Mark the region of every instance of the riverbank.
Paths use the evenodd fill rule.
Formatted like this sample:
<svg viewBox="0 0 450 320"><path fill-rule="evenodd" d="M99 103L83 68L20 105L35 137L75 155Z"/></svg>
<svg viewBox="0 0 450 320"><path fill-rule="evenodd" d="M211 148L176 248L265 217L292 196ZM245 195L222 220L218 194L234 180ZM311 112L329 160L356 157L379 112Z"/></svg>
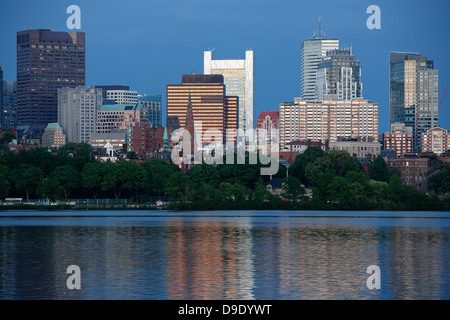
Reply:
<svg viewBox="0 0 450 320"><path fill-rule="evenodd" d="M326 203L315 200L305 201L281 201L264 202L251 200L233 201L204 200L206 201L182 202L172 202L168 204L168 209L179 211L202 211L206 210L210 211L221 210L314 210L335 211L344 210L348 211L361 210L399 211L450 211L450 202L446 201L433 201L419 202L397 203L392 202L364 203L349 205L344 205L337 203Z"/></svg>
<svg viewBox="0 0 450 320"><path fill-rule="evenodd" d="M162 210L185 211L206 211L229 210L313 210L336 211L376 210L385 211L450 211L450 202L446 201L435 201L402 203L384 202L355 204L351 206L344 206L338 203L326 203L314 200L306 201L259 201L252 200L232 201L208 200L201 201L181 202L175 202L152 204L76 204L78 205L61 203L55 204L28 204L22 203L16 204L0 205L0 211L16 210L32 210L47 211L70 210Z"/></svg>

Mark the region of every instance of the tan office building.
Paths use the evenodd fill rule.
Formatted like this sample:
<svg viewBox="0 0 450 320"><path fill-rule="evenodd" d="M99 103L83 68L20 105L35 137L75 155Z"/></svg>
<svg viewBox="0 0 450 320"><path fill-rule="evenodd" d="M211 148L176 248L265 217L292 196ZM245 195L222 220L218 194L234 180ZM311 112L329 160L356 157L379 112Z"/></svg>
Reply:
<svg viewBox="0 0 450 320"><path fill-rule="evenodd" d="M321 101L313 100L304 100L300 98L295 98L293 102L279 104L280 116L280 144L281 150L289 141L304 140L337 142L340 137L352 138L373 139L375 142L378 138L378 104L363 99L347 100L337 100L335 96L325 96L325 100Z"/></svg>

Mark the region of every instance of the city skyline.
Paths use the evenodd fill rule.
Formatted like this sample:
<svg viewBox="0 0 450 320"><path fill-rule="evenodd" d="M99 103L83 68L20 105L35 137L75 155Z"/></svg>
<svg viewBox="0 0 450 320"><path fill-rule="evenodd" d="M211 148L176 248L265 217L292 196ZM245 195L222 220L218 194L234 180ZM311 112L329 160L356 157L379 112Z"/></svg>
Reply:
<svg viewBox="0 0 450 320"><path fill-rule="evenodd" d="M446 56L448 44L440 39L444 37L450 23L445 20L445 13L450 4L444 1L430 1L426 7L415 5L418 1L396 1L396 3L349 1L337 5L330 1L321 0L305 6L305 2L284 1L274 8L264 1L255 7L252 2L244 2L238 11L223 4L195 1L188 3L176 2L170 4L109 2L107 6L99 3L61 1L56 4L46 1L39 3L26 2L2 4L0 36L1 41L0 64L4 72L4 80L16 80L16 32L32 28L47 28L57 31L80 31L86 33L86 86L104 84L124 84L142 94L162 94L162 101L166 101L165 86L176 81L183 74L203 72L203 51L215 48L216 59L234 58L242 60L244 50L253 50L255 54L255 95L254 118L262 111L277 110L279 104L300 96L300 44L318 31L317 20L321 16L323 32L328 36L338 38L342 47L352 47L353 54L357 56L363 70L364 98L379 104L379 132L389 131L389 51L419 52L435 62L435 68L439 70L439 103L444 89L450 86L450 65ZM73 3L81 7L81 30L67 30L65 9ZM370 4L379 5L381 10L381 30L369 30L366 26L367 15L366 10ZM446 97L439 118L439 126L448 129L450 125L450 107ZM138 18L148 11L159 13L144 23ZM422 19L433 14L433 19Z"/></svg>

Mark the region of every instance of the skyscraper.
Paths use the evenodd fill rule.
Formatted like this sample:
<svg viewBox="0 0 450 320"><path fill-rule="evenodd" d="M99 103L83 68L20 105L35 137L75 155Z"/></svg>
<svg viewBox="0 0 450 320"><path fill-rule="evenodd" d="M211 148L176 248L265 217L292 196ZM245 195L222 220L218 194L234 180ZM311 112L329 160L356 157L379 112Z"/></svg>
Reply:
<svg viewBox="0 0 450 320"><path fill-rule="evenodd" d="M3 87L3 96L0 98L3 102L2 122L1 125L6 128L12 127L16 127L16 112L17 90L17 81L5 81L4 79L2 83Z"/></svg>
<svg viewBox="0 0 450 320"><path fill-rule="evenodd" d="M219 74L223 75L227 96L239 96L239 111L238 128L246 131L253 128L254 100L254 54L252 50L247 50L245 53L245 60L232 59L214 60L213 51L204 51L204 75L215 74Z"/></svg>
<svg viewBox="0 0 450 320"><path fill-rule="evenodd" d="M322 33L321 22L319 18L319 33L311 38L304 41L301 46L301 97L305 100L314 100L316 96L317 76L317 69L319 64L326 55L327 51L335 49L339 49L339 40L336 38L328 38Z"/></svg>
<svg viewBox="0 0 450 320"><path fill-rule="evenodd" d="M318 65L317 73L316 100L324 100L324 95L333 94L337 95L338 100L353 100L362 97L362 88L360 63L351 52L351 49L334 49L327 52L326 55Z"/></svg>
<svg viewBox="0 0 450 320"><path fill-rule="evenodd" d="M85 32L58 32L45 29L29 30L17 32L17 125L38 125L44 130L48 123L57 122L57 88L85 86Z"/></svg>
<svg viewBox="0 0 450 320"><path fill-rule="evenodd" d="M414 142L413 143L414 151L420 152L421 146L422 134L428 130L438 126L438 70L434 69L434 61L427 60L427 56L422 56L417 53L394 52L390 52L390 123L401 122L413 128L413 132Z"/></svg>
<svg viewBox="0 0 450 320"><path fill-rule="evenodd" d="M212 134L205 134L208 129L217 130L225 137L226 129L235 129L237 126L237 120L238 98L235 96L225 96L225 90L224 77L221 75L182 75L182 84L167 85L167 126L172 129L184 128L186 124L187 107L190 100L194 122L201 121L202 127L202 144L207 144L211 142ZM200 135L200 132L195 133Z"/></svg>
<svg viewBox="0 0 450 320"><path fill-rule="evenodd" d="M58 122L67 137L67 142L79 142L90 143L92 133L94 133L96 129L97 113L103 101L102 96L102 89L95 87L84 88L86 87L69 88L62 88L58 89Z"/></svg>

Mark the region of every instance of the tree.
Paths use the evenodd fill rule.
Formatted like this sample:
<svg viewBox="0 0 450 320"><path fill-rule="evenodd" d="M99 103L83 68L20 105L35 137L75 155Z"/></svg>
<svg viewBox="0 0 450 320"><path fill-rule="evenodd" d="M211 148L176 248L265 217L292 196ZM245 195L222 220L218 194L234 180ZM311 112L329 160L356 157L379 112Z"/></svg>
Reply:
<svg viewBox="0 0 450 320"><path fill-rule="evenodd" d="M118 162L120 163L105 163L105 173L101 184L104 191L108 190L113 192L116 200L117 205L122 192L136 193L141 190L144 189L146 181L145 177L145 173L143 169L139 167L139 165L133 162L123 161Z"/></svg>
<svg viewBox="0 0 450 320"><path fill-rule="evenodd" d="M35 148L30 150L19 150L18 154L14 158L14 163L12 164L14 168L18 168L21 164L30 165L42 169L43 175L47 176L56 168L57 164L57 158L50 152L49 152L47 148Z"/></svg>
<svg viewBox="0 0 450 320"><path fill-rule="evenodd" d="M63 146L59 147L57 153L59 157L67 160L67 164L72 165L76 170L80 171L84 168L85 164L94 160L92 153L92 147L87 143L80 143L68 142Z"/></svg>
<svg viewBox="0 0 450 320"><path fill-rule="evenodd" d="M404 186L400 178L397 174L393 174L390 179L389 181L388 188L388 199L396 203L400 202L401 198L401 196L404 190Z"/></svg>
<svg viewBox="0 0 450 320"><path fill-rule="evenodd" d="M388 190L389 190L387 182L378 181L374 180L370 180L369 183L371 190L372 190L371 195L372 200L376 202L383 202L387 200L388 198Z"/></svg>
<svg viewBox="0 0 450 320"><path fill-rule="evenodd" d="M80 182L80 175L78 171L73 167L69 165L63 165L55 168L51 175L52 178L56 180L59 184L64 195L64 198L67 202L68 197L72 190L78 187Z"/></svg>
<svg viewBox="0 0 450 320"><path fill-rule="evenodd" d="M11 178L14 183L15 188L20 192L26 194L26 200L29 201L29 195L35 191L38 183L43 176L43 172L40 168L27 164L21 164L18 169L14 169L11 173Z"/></svg>
<svg viewBox="0 0 450 320"><path fill-rule="evenodd" d="M182 201L187 201L191 198L193 191L193 184L187 175L183 174L180 172L173 172L170 176L167 182L166 194L174 198L179 199Z"/></svg>
<svg viewBox="0 0 450 320"><path fill-rule="evenodd" d="M195 196L196 200L207 200L205 201L212 200L222 200L224 197L223 193L217 188L213 185L209 183L203 182L195 191Z"/></svg>
<svg viewBox="0 0 450 320"><path fill-rule="evenodd" d="M344 178L339 176L335 176L331 182L327 187L328 191L328 200L333 203L336 203L339 207L344 208L357 208L368 201L364 185L356 181L354 181L349 177Z"/></svg>
<svg viewBox="0 0 450 320"><path fill-rule="evenodd" d="M189 177L196 187L200 187L202 185L206 183L211 185L215 187L219 187L220 183L220 174L218 170L214 166L204 163L202 163L191 168L188 172Z"/></svg>
<svg viewBox="0 0 450 320"><path fill-rule="evenodd" d="M304 183L311 184L306 175L306 166L310 163L314 162L315 160L324 156L324 151L320 147L316 146L312 146L307 148L303 154L297 155L293 163L289 168L289 175L297 178Z"/></svg>
<svg viewBox="0 0 450 320"><path fill-rule="evenodd" d="M259 179L255 184L255 188L253 194L253 200L263 202L268 201L272 199L272 194L267 190L266 186L262 183L262 179Z"/></svg>
<svg viewBox="0 0 450 320"><path fill-rule="evenodd" d="M374 160L372 165L369 168L369 177L374 180L388 182L390 178L390 173L387 165L385 160L380 156L382 155L378 155Z"/></svg>
<svg viewBox="0 0 450 320"><path fill-rule="evenodd" d="M43 199L48 199L52 201L59 199L62 192L62 188L58 181L54 178L50 177L41 177L37 185L36 190L36 194L40 196Z"/></svg>
<svg viewBox="0 0 450 320"><path fill-rule="evenodd" d="M300 180L293 176L288 176L290 177L286 178L283 184L283 191L282 195L286 198L292 201L297 201L305 199L305 193L306 195L305 189L302 185Z"/></svg>
<svg viewBox="0 0 450 320"><path fill-rule="evenodd" d="M319 158L313 162L309 162L306 166L305 171L305 176L308 181L314 186L317 186L320 177L323 173L327 173L332 175L336 175L336 173L332 160L328 157L321 157Z"/></svg>
<svg viewBox="0 0 450 320"><path fill-rule="evenodd" d="M9 168L3 165L0 165L0 197L2 197L3 198L8 196L10 191L10 183L8 179L9 169Z"/></svg>
<svg viewBox="0 0 450 320"><path fill-rule="evenodd" d="M440 166L434 171L429 174L427 179L429 184L429 189L434 191L439 194L443 194L450 193L450 164L448 163Z"/></svg>
<svg viewBox="0 0 450 320"><path fill-rule="evenodd" d="M104 178L105 172L105 164L98 162L89 162L85 164L81 173L81 183L83 187L89 190L93 193L94 203L96 200L98 195L102 190L102 183Z"/></svg>
<svg viewBox="0 0 450 320"><path fill-rule="evenodd" d="M251 194L251 190L248 188L239 183L222 182L220 185L220 189L222 190L225 195L225 199L231 201L242 201L247 199Z"/></svg>
<svg viewBox="0 0 450 320"><path fill-rule="evenodd" d="M164 195L169 177L175 172L180 172L180 169L175 164L166 162L161 160L151 160L143 163L142 166L146 173L147 179L147 186L146 188L147 194L160 196Z"/></svg>
<svg viewBox="0 0 450 320"><path fill-rule="evenodd" d="M119 180L121 184L120 189L130 194L135 194L135 201L138 202L139 200L138 194L145 189L147 184L146 173L144 169L134 162L128 161L122 161L117 164L118 168Z"/></svg>
<svg viewBox="0 0 450 320"><path fill-rule="evenodd" d="M0 145L7 144L12 141L12 140L16 138L15 137L14 135L8 132L4 133L0 138Z"/></svg>

